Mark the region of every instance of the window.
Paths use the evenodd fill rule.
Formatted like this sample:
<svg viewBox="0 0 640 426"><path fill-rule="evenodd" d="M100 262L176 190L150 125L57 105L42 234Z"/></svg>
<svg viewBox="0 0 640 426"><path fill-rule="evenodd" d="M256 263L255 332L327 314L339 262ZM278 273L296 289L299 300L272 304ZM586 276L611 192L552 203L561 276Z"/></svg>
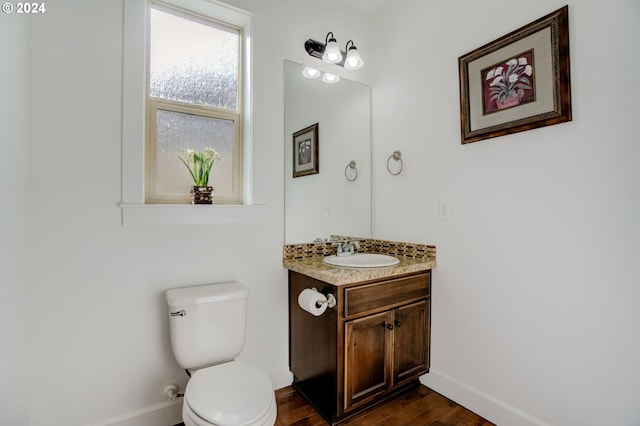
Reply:
<svg viewBox="0 0 640 426"><path fill-rule="evenodd" d="M242 203L242 138L243 120L242 47L243 33L242 28L201 15L158 3L150 3L149 32L148 84L146 113L145 198L147 203L187 203L193 182L187 170L178 157L184 150L191 149L199 152L210 146L220 154L221 159L215 162L209 182L215 189L215 203Z"/></svg>

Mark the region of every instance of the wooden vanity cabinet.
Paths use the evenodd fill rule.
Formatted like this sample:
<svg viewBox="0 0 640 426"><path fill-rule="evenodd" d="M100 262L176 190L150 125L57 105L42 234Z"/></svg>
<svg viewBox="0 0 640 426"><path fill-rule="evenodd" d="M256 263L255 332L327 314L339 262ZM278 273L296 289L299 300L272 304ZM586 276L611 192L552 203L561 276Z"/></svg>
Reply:
<svg viewBox="0 0 640 426"><path fill-rule="evenodd" d="M429 370L430 318L430 271L403 277L350 285L334 286L290 270L289 274L290 312L290 367L294 377L293 386L332 424L336 424L354 414L397 393L418 385L418 377ZM297 304L297 296L303 289L313 287L325 294L331 293L336 297L337 306L316 317L301 309Z"/></svg>

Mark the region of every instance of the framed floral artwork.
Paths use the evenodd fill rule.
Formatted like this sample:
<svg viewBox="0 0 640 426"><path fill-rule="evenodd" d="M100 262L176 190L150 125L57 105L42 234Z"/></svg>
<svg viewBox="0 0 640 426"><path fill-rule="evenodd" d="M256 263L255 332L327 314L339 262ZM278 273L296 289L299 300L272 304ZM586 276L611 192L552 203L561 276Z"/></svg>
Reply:
<svg viewBox="0 0 640 426"><path fill-rule="evenodd" d="M564 122L571 121L570 65L569 52L568 5L479 48L459 57L460 102L461 112L461 140L463 144Z"/></svg>
<svg viewBox="0 0 640 426"><path fill-rule="evenodd" d="M293 178L319 173L319 138L319 125L316 123L293 134Z"/></svg>

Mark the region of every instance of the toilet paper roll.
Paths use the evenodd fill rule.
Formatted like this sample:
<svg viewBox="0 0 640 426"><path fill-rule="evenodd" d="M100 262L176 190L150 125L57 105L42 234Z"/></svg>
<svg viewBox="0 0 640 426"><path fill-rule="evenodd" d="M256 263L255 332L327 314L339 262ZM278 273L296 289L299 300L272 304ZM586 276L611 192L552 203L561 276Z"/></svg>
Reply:
<svg viewBox="0 0 640 426"><path fill-rule="evenodd" d="M326 296L319 292L315 290L311 289L305 289L298 295L298 303L301 308L306 311L315 316L319 316L323 314L326 310L328 305Z"/></svg>

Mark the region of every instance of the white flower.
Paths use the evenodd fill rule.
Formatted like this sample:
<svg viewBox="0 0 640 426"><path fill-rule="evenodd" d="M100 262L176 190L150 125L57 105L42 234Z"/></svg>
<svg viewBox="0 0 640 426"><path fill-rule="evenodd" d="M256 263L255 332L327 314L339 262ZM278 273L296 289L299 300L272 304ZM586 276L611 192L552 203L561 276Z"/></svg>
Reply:
<svg viewBox="0 0 640 426"><path fill-rule="evenodd" d="M521 65L527 65L528 63L526 58L524 57L520 57L518 60L518 64Z"/></svg>
<svg viewBox="0 0 640 426"><path fill-rule="evenodd" d="M489 80L494 78L495 70L496 69L493 69L489 71L486 76L486 80Z"/></svg>
<svg viewBox="0 0 640 426"><path fill-rule="evenodd" d="M212 148L210 147L206 147L204 151L204 154L206 158L210 161L212 160L215 161L220 159L221 158L219 154Z"/></svg>
<svg viewBox="0 0 640 426"><path fill-rule="evenodd" d="M517 60L514 58L510 60L507 63L507 65L512 66L514 66L518 64L518 60Z"/></svg>
<svg viewBox="0 0 640 426"><path fill-rule="evenodd" d="M181 156L178 156L179 160L186 166L196 186L207 186L209 182L209 178L211 170L215 161L221 159L221 157L212 147L206 147L203 151L199 152L189 149L183 151Z"/></svg>
<svg viewBox="0 0 640 426"><path fill-rule="evenodd" d="M510 83L514 83L518 81L518 77L519 78L517 74L510 74L508 79Z"/></svg>
<svg viewBox="0 0 640 426"><path fill-rule="evenodd" d="M183 155L184 159L188 162L193 162L194 158L195 151L191 149L189 149L183 151Z"/></svg>
<svg viewBox="0 0 640 426"><path fill-rule="evenodd" d="M530 65L526 65L524 72L527 76L531 76L532 74L532 66Z"/></svg>
<svg viewBox="0 0 640 426"><path fill-rule="evenodd" d="M495 75L501 75L503 71L503 66L500 66L495 69Z"/></svg>
<svg viewBox="0 0 640 426"><path fill-rule="evenodd" d="M498 84L502 81L503 77L500 75L499 74L490 84L490 86L494 86Z"/></svg>

